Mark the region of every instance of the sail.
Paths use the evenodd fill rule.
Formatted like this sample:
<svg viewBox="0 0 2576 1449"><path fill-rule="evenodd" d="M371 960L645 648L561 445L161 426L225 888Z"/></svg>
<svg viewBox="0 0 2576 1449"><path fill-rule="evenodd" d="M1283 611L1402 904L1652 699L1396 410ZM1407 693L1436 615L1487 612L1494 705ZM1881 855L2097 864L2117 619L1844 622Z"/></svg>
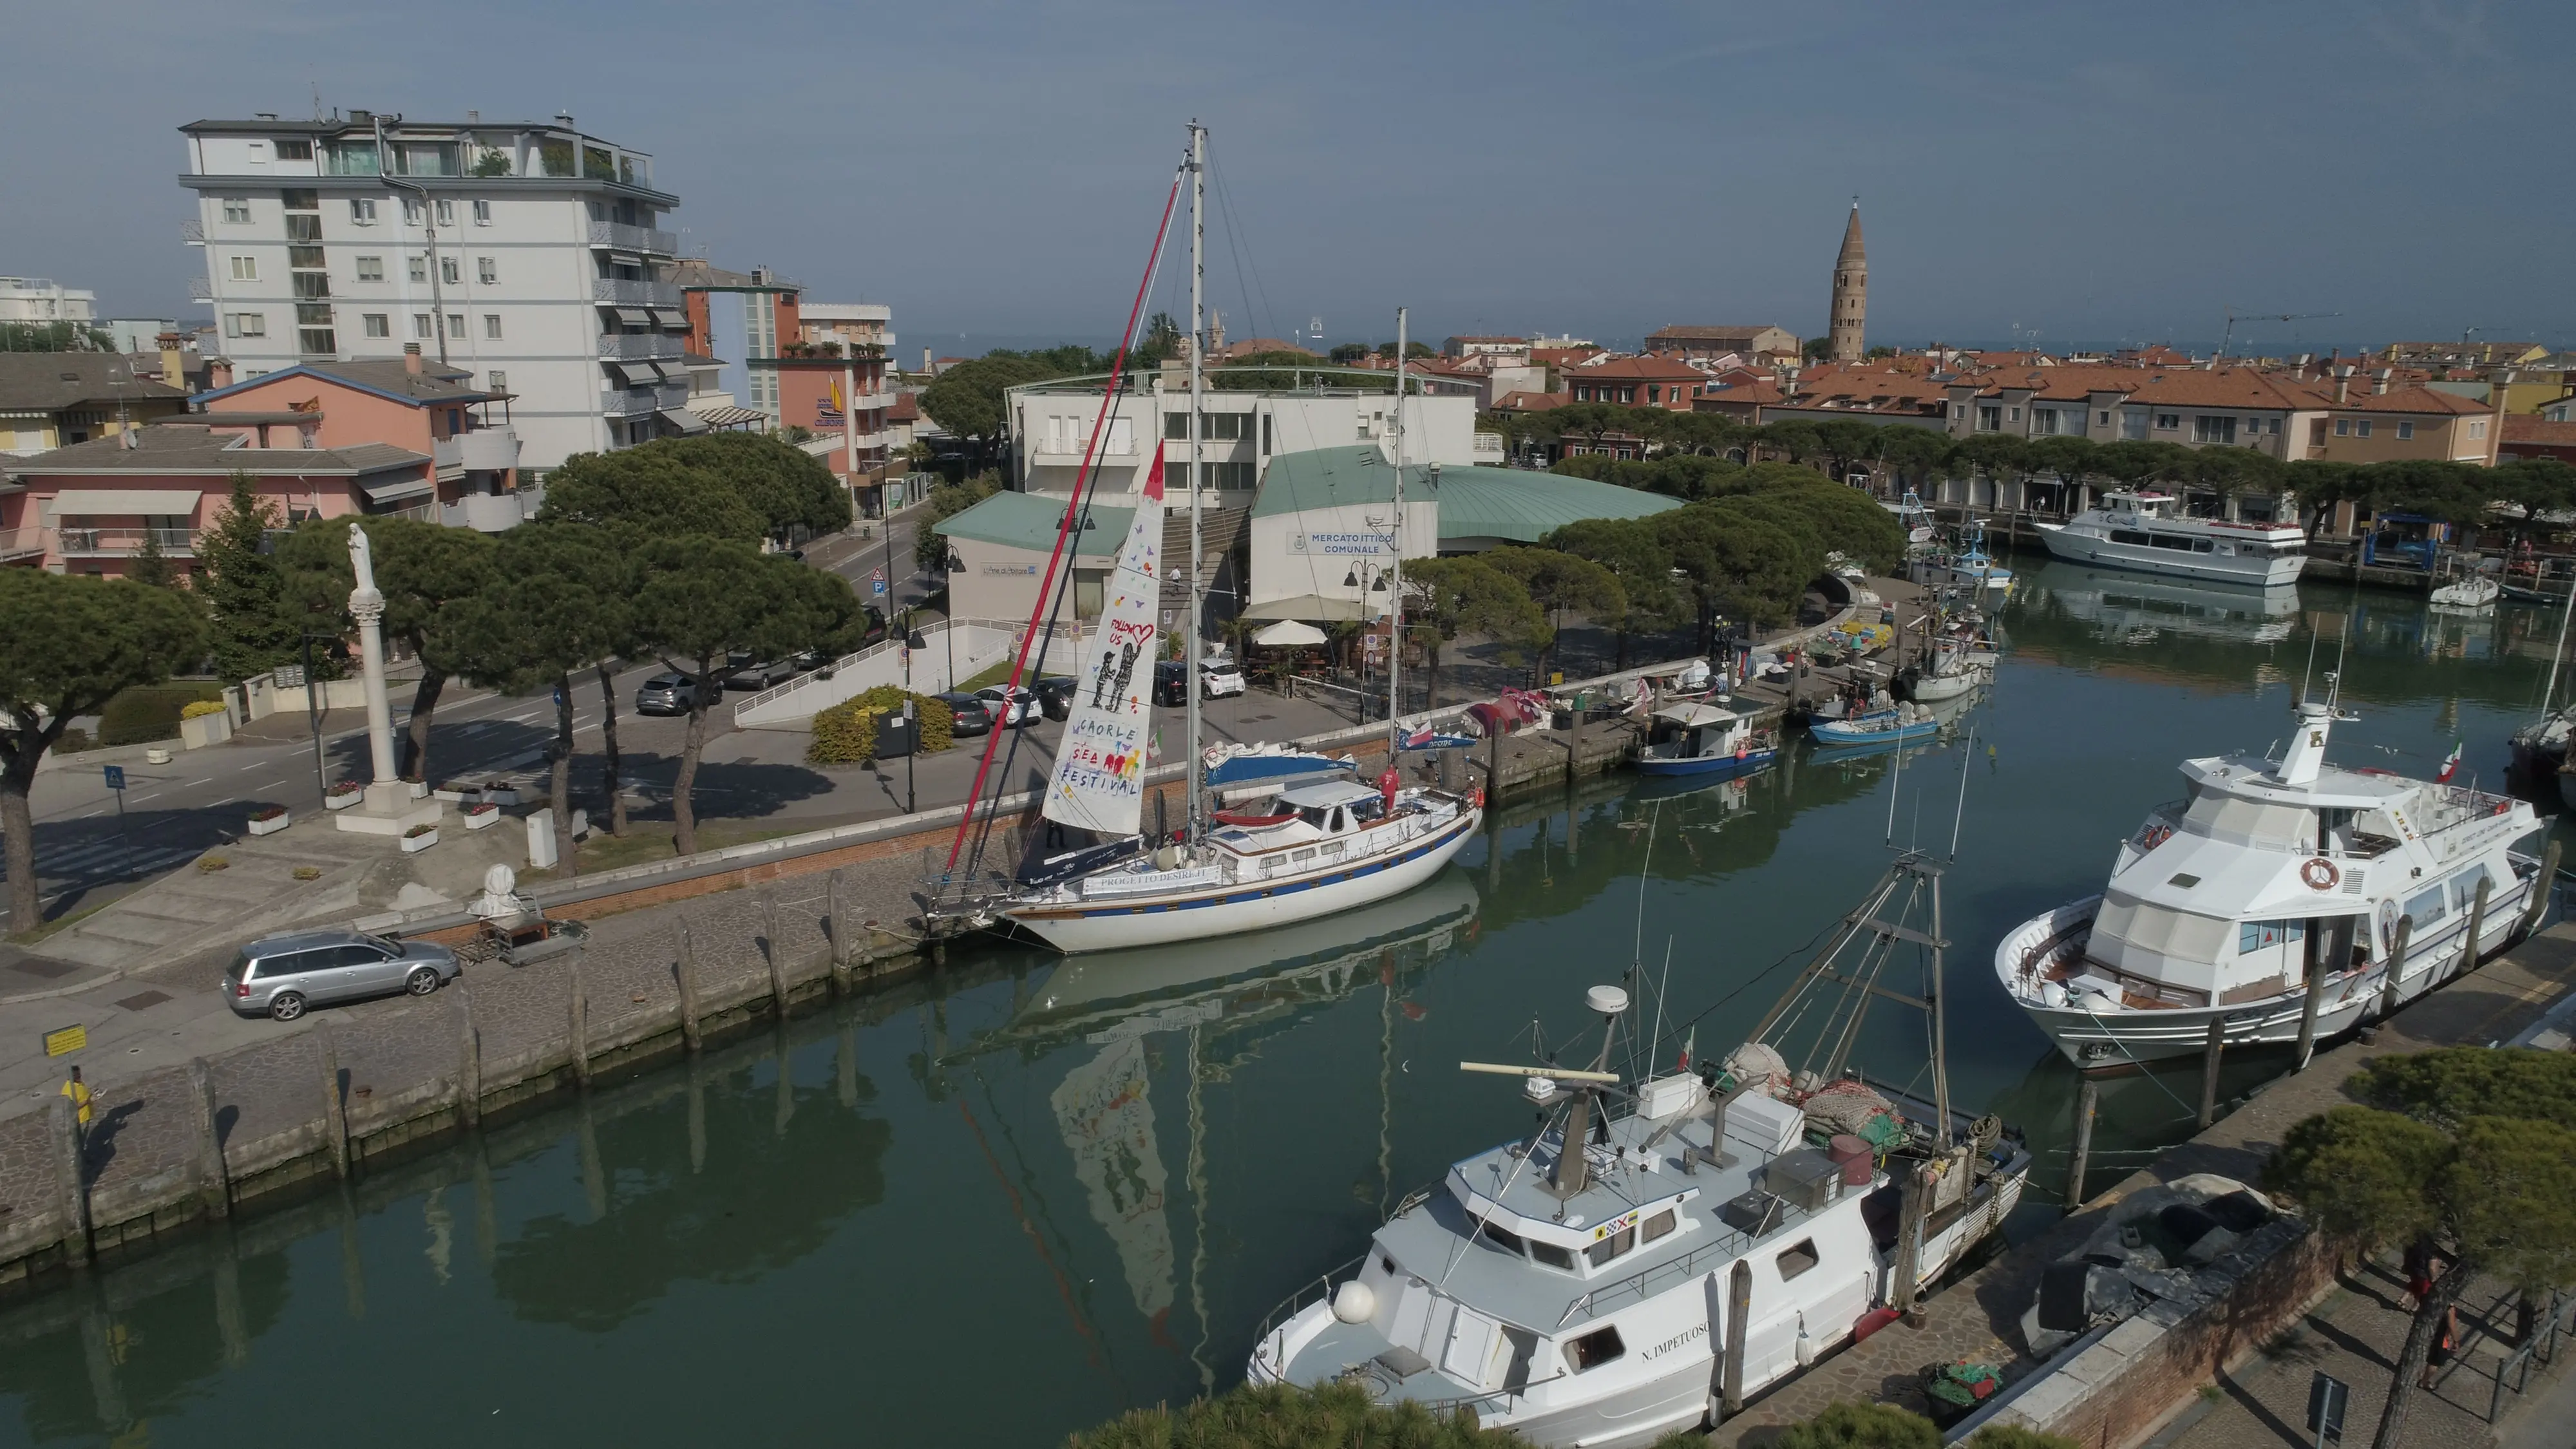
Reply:
<svg viewBox="0 0 2576 1449"><path fill-rule="evenodd" d="M1107 587L1098 628L1078 656L1083 662L1042 813L1050 820L1112 836L1134 835L1140 828L1147 727L1158 640L1159 554L1163 532L1163 452L1160 445Z"/></svg>

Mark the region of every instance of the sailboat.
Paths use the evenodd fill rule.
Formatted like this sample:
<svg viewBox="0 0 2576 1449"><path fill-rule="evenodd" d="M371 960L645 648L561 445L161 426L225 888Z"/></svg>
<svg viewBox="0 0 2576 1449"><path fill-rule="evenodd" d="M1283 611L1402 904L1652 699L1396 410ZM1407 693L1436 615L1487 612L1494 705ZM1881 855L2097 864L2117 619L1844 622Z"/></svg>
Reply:
<svg viewBox="0 0 2576 1449"><path fill-rule="evenodd" d="M1091 833L1106 843L1043 860L1003 890L939 904L933 914L1024 934L1067 954L1189 941L1312 920L1380 901L1428 881L1475 833L1483 814L1480 796L1403 785L1392 764L1372 788L1336 771L1280 789L1259 815L1210 816L1203 773L1199 670L1187 670L1188 824L1171 839L1150 841L1140 834L1154 658L1160 653L1161 547L1165 506L1160 448L1106 588L1099 624L1086 646L1060 749L1040 806L1046 819ZM1204 600L1199 519L1203 483L1198 431L1204 412L1203 209L1206 130L1193 122L1187 170L1192 188L1192 331L1189 351L1191 547L1185 649L1198 649ZM1394 476L1392 606L1395 638L1402 638L1403 476L1406 313L1398 309L1397 411L1389 460ZM1391 652L1388 758L1395 759L1402 726L1394 708L1401 650ZM1031 630L1039 628L1051 604L1043 589Z"/></svg>
<svg viewBox="0 0 2576 1449"><path fill-rule="evenodd" d="M1600 1047L1585 1066L1461 1063L1467 1071L1516 1076L1543 1117L1535 1134L1456 1161L1438 1184L1409 1196L1356 1259L1295 1293L1258 1327L1247 1375L1254 1384L1354 1382L1381 1402L1413 1402L1434 1413L1471 1409L1483 1427L1511 1429L1535 1444L1638 1449L1671 1430L1720 1420L1755 1394L1918 1305L1924 1290L1994 1231L2019 1202L2033 1158L1999 1120L1952 1110L1947 1093L1937 863L1909 852L1868 892L1752 1034L1727 1060L1654 1075L1609 1070L1624 1036L1633 1066L1657 1059L1661 1044L1637 1038L1628 991L1595 985L1585 1002L1602 1019ZM1872 1000L1883 998L1925 1008L1931 1052L1929 1100L1867 1078L1850 1067ZM1912 947L1926 958L1921 994L1890 968Z"/></svg>

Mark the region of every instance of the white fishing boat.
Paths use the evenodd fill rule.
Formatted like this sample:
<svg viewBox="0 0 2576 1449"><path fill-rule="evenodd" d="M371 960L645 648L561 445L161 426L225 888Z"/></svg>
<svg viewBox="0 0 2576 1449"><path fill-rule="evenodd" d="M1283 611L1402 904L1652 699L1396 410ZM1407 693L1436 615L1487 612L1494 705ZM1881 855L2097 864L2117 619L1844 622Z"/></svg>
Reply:
<svg viewBox="0 0 2576 1449"><path fill-rule="evenodd" d="M2382 770L2333 768L2323 758L2335 715L2332 674L2327 703L2301 702L2289 749L2278 759L2225 755L2184 761L2187 798L2159 808L2118 849L2106 891L2028 920L1999 943L1994 967L2011 996L2072 1060L2082 1065L2198 1053L2216 1021L2227 1045L2322 1040L2440 987L2522 934L2542 865L2518 846L2542 824L2523 801L2447 782L2414 780Z"/></svg>
<svg viewBox="0 0 2576 1449"><path fill-rule="evenodd" d="M1045 818L1101 842L1035 861L1001 889L943 885L933 918L1014 930L1067 953L1167 944L1291 924L1364 906L1410 889L1437 874L1474 833L1482 817L1481 796L1402 786L1391 764L1373 789L1321 766L1252 809L1211 812L1201 756L1200 671L1186 670L1187 824L1167 840L1140 834L1154 661L1159 655L1164 454L1159 447L1103 595L1102 615L1085 648L1064 736L1039 807ZM1189 349L1191 538L1187 647L1198 648L1204 601L1198 506L1204 490L1196 421L1204 414L1203 344ZM1399 359L1390 456L1394 493L1390 607L1395 638L1403 638L1403 480L1405 364ZM1205 339L1199 219L1203 203L1205 131L1193 123L1187 172L1192 190L1192 337ZM1391 705L1400 696L1401 650L1390 651L1388 758L1393 761L1404 730ZM1042 587L1033 633L1050 608ZM1399 354L1407 315L1398 309Z"/></svg>
<svg viewBox="0 0 2576 1449"><path fill-rule="evenodd" d="M1456 1161L1439 1184L1408 1197L1355 1261L1320 1277L1259 1325L1247 1375L1253 1383L1356 1383L1377 1400L1472 1412L1483 1427L1510 1429L1536 1445L1635 1449L1674 1429L1711 1422L1918 1304L1922 1291L1988 1235L2018 1203L2031 1157L1997 1120L1950 1112L1942 1063L1937 914L1938 866L1910 854L1896 864L1725 1066L1640 1077L1608 1070L1624 1044L1640 1062L1658 1059L1663 1045L1638 1034L1628 992L1602 985L1586 997L1604 1025L1588 1069L1465 1063L1469 1070L1520 1076L1544 1123L1533 1135ZM1933 1100L1883 1089L1846 1069L1861 1007L1874 992L1929 1007ZM1881 985L1900 950L1930 962L1920 997Z"/></svg>
<svg viewBox="0 0 2576 1449"><path fill-rule="evenodd" d="M2294 525L2195 518L2177 514L2172 496L2142 491L2104 493L2099 504L2064 524L2036 524L2044 545L2058 558L2192 578L2280 587L2294 583L2305 563L2305 534Z"/></svg>
<svg viewBox="0 0 2576 1449"><path fill-rule="evenodd" d="M2428 600L2435 608L2467 612L2481 612L2493 608L2502 596L2502 587L2495 579L2482 575L2473 575L2433 590Z"/></svg>

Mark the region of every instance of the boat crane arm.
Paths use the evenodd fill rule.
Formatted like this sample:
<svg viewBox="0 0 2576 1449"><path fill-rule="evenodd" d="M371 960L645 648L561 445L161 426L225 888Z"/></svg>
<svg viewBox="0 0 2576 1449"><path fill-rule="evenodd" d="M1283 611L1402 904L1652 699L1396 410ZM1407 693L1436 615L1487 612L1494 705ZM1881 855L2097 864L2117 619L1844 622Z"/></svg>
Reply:
<svg viewBox="0 0 2576 1449"><path fill-rule="evenodd" d="M1461 1061L1461 1069L1468 1072L1529 1077L1544 1077L1560 1080L1617 1084L1621 1079L1617 1073L1551 1067L1499 1064Z"/></svg>

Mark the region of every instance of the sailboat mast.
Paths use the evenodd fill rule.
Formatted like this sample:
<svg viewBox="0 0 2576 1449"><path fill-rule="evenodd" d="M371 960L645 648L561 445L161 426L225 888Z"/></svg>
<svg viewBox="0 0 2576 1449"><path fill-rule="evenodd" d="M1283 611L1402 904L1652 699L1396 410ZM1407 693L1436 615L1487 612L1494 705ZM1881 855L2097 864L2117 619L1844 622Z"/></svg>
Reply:
<svg viewBox="0 0 2576 1449"><path fill-rule="evenodd" d="M2576 571L2571 571L2568 598L2562 602L2562 619L2542 702L2540 715L2543 720L2548 719L2554 698L2555 683L2565 653L2571 617L2576 619ZM2535 583L2541 582L2535 572Z"/></svg>
<svg viewBox="0 0 2576 1449"><path fill-rule="evenodd" d="M1204 480L1202 433L1205 424L1203 356L1207 340L1203 296L1205 128L1194 120L1190 123L1192 207L1191 214L1191 332L1189 393L1189 613L1183 655L1187 709L1186 802L1189 837L1194 853L1204 837L1200 755L1202 747L1200 654L1203 602L1201 503Z"/></svg>
<svg viewBox="0 0 2576 1449"><path fill-rule="evenodd" d="M1396 768L1399 739L1401 648L1404 594L1401 563L1404 549L1404 423L1408 308L1399 307L1394 425L1392 453L1394 467L1391 590L1392 610L1389 637L1388 768Z"/></svg>
<svg viewBox="0 0 2576 1449"><path fill-rule="evenodd" d="M1931 1031L1936 1124L1935 1135L1938 1148L1946 1152L1951 1142L1952 1122L1946 1056L1945 966L1941 900L1942 869L1923 866L1930 878L1931 970L1928 997Z"/></svg>

